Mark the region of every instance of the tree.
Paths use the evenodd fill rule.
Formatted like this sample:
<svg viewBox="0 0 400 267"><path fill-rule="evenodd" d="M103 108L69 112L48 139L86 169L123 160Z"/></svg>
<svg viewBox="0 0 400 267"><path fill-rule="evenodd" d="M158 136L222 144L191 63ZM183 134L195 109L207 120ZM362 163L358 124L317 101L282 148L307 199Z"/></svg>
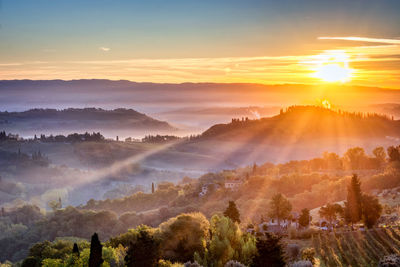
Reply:
<svg viewBox="0 0 400 267"><path fill-rule="evenodd" d="M73 248L73 249L72 253L78 256L79 258L80 253L77 243L74 243Z"/></svg>
<svg viewBox="0 0 400 267"><path fill-rule="evenodd" d="M57 209L61 209L61 203L59 198L59 201L53 200L48 203L49 207L54 211L59 210Z"/></svg>
<svg viewBox="0 0 400 267"><path fill-rule="evenodd" d="M253 260L252 265L254 267L262 267L266 266L273 267L282 267L286 265L285 261L284 250L283 246L281 243L281 237L272 234L267 232L265 234L265 238L260 238L262 237L257 238L256 243L257 253Z"/></svg>
<svg viewBox="0 0 400 267"><path fill-rule="evenodd" d="M189 214L181 214L176 217L170 219L159 226L161 243L162 258L174 262L185 262L193 260L193 256L196 251L199 253L204 254L206 241L208 239L210 226L208 220L200 213L191 213Z"/></svg>
<svg viewBox="0 0 400 267"><path fill-rule="evenodd" d="M234 201L229 201L228 207L227 208L224 212L224 216L228 217L234 222L236 222L240 224L240 214Z"/></svg>
<svg viewBox="0 0 400 267"><path fill-rule="evenodd" d="M387 148L387 152L389 159L389 161L393 162L394 161L400 161L400 146L397 147L391 146Z"/></svg>
<svg viewBox="0 0 400 267"><path fill-rule="evenodd" d="M332 204L328 203L327 205L320 208L319 212L320 216L328 220L331 226L332 226L334 220L335 221L337 219L337 215L342 213L343 211L342 207L338 204Z"/></svg>
<svg viewBox="0 0 400 267"><path fill-rule="evenodd" d="M361 183L357 175L353 174L351 181L348 187L347 200L345 204L345 217L346 221L352 224L356 223L360 221L362 217L362 202Z"/></svg>
<svg viewBox="0 0 400 267"><path fill-rule="evenodd" d="M313 264L311 265L314 266L315 262L315 255L316 253L314 248L306 248L302 250L302 260L309 261Z"/></svg>
<svg viewBox="0 0 400 267"><path fill-rule="evenodd" d="M210 238L207 244L207 249L203 256L196 252L194 258L196 261L204 266L210 266L221 267L230 260L236 260L246 265L250 264L256 252L255 236L248 234L243 234L238 226L238 224L233 222L230 218L218 215L214 215L210 221Z"/></svg>
<svg viewBox="0 0 400 267"><path fill-rule="evenodd" d="M278 193L278 194L274 195L271 200L270 203L270 209L268 214L270 218L276 218L278 223L279 226L280 224L280 220L283 219L287 219L289 216L292 209L292 205L291 204L282 194Z"/></svg>
<svg viewBox="0 0 400 267"><path fill-rule="evenodd" d="M364 194L362 197L362 207L363 221L365 225L369 228L373 227L376 223L380 217L382 212L382 207L379 202L379 200L375 197L371 195Z"/></svg>
<svg viewBox="0 0 400 267"><path fill-rule="evenodd" d="M36 258L30 256L23 260L22 265L20 266L25 267L34 267L38 265L39 265L39 264L36 259Z"/></svg>
<svg viewBox="0 0 400 267"><path fill-rule="evenodd" d="M155 187L153 182L152 184L152 193L156 192L155 191Z"/></svg>
<svg viewBox="0 0 400 267"><path fill-rule="evenodd" d="M342 169L342 162L339 156L335 153L324 152L323 154L323 158L325 166L325 168L331 170L335 170Z"/></svg>
<svg viewBox="0 0 400 267"><path fill-rule="evenodd" d="M254 163L252 169L252 174L255 175L257 171L257 165L258 164Z"/></svg>
<svg viewBox="0 0 400 267"><path fill-rule="evenodd" d="M378 162L381 167L385 162L386 160L386 153L384 148L382 147L377 147L373 150L373 154Z"/></svg>
<svg viewBox="0 0 400 267"><path fill-rule="evenodd" d="M365 160L367 157L363 148L359 147L355 147L347 150L347 151L344 155L344 159L348 162L350 166L349 166L351 170L361 169Z"/></svg>
<svg viewBox="0 0 400 267"><path fill-rule="evenodd" d="M102 258L102 246L99 240L97 233L94 233L91 238L90 252L89 263L89 267L100 267L101 265L104 261Z"/></svg>
<svg viewBox="0 0 400 267"><path fill-rule="evenodd" d="M151 267L156 266L159 259L160 258L159 241L155 239L153 235L148 231L144 228L140 228L135 242L130 242L129 248L125 257L125 263L127 267Z"/></svg>
<svg viewBox="0 0 400 267"><path fill-rule="evenodd" d="M310 210L306 208L305 208L301 210L301 214L299 218L299 224L304 227L305 227L309 226L310 222L310 221L312 218L310 215Z"/></svg>

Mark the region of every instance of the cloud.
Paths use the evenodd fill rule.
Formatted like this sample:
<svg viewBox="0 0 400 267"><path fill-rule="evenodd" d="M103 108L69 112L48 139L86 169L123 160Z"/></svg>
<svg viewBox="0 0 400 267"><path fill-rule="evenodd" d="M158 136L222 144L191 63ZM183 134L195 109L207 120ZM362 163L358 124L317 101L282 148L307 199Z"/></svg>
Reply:
<svg viewBox="0 0 400 267"><path fill-rule="evenodd" d="M99 47L99 50L106 52L110 51L112 49L108 47Z"/></svg>
<svg viewBox="0 0 400 267"><path fill-rule="evenodd" d="M115 59L106 60L102 57L92 60L85 59L81 60L56 61L42 62L38 61L22 62L0 62L0 79L53 79L58 78L67 80L74 79L95 79L130 80L140 82L180 83L187 82L233 82L278 84L287 83L316 83L316 78L312 75L315 71L315 64L321 61L320 56L329 53L338 54L338 50L330 50L317 50L310 54L284 55L272 56L264 55L249 57L224 57L214 58L210 57L198 58L137 58ZM340 46L340 50L345 51L350 68L355 70L351 83L359 85L373 85L394 88L400 88L399 66L400 62L400 45L392 42L400 40L392 39L385 39L393 43L368 43L370 45L354 46ZM358 41L376 39L361 37L319 37L323 38L346 38L343 40ZM106 47L99 47L100 51L106 53L111 49Z"/></svg>
<svg viewBox="0 0 400 267"><path fill-rule="evenodd" d="M318 37L319 40L343 40L350 41L367 42L376 43L395 44L400 44L400 39L388 39L378 38L360 37Z"/></svg>

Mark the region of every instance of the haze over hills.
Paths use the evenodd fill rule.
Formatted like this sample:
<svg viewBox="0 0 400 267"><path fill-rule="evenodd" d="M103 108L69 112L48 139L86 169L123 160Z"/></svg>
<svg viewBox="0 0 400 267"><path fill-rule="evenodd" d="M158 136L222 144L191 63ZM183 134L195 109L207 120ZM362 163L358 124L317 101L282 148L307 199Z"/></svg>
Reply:
<svg viewBox="0 0 400 267"><path fill-rule="evenodd" d="M276 114L281 107L287 107L293 105L316 105L327 99L335 107L345 110L382 113L399 118L399 112L393 105L400 105L400 90L394 90L382 88L355 86L336 84L324 84L316 85L294 84L271 85L236 83L184 83L178 84L140 83L123 80L116 81L106 80L4 80L0 82L0 98L2 111L23 111L34 108L52 108L56 109L93 107L107 109L127 108L136 110L154 118L168 122L181 130L180 135L198 134L215 124L229 122L231 118L244 116L253 119ZM123 136L127 134L115 131L110 134ZM358 99L356 105L352 99Z"/></svg>
<svg viewBox="0 0 400 267"><path fill-rule="evenodd" d="M0 128L5 131L18 133L24 136L30 136L42 134L66 134L74 132L101 132L107 136L115 137L117 135L123 133L130 136L135 135L141 136L146 134L161 133L170 133L178 130L166 122L157 120L132 109L122 109L106 110L98 108L70 108L61 110L51 109L32 109L21 112L0 112Z"/></svg>
<svg viewBox="0 0 400 267"><path fill-rule="evenodd" d="M268 118L264 118L257 120L251 120L247 118L232 119L232 123L215 125L202 134L202 138L209 139L216 139L228 141L241 141L263 143L296 143L310 140L332 138L336 139L349 138L381 138L392 137L396 138L400 137L400 121L391 119L384 115L365 113L367 114L335 111L326 108L313 106L292 106L283 111L278 115Z"/></svg>
<svg viewBox="0 0 400 267"><path fill-rule="evenodd" d="M210 107L217 106L221 107L232 106L282 106L298 104L314 104L317 99L327 99L336 105L354 105L353 98L357 97L363 105L385 103L400 103L400 90L394 90L372 87L337 85L316 85L294 84L272 85L237 83L189 83L173 84L139 83L123 80L118 81L104 80L73 80L69 81L59 80L2 80L0 84L0 100L4 105L1 109L12 111L16 110L20 111L35 107L54 108L83 107L92 106L106 108L133 107L148 114L186 107Z"/></svg>

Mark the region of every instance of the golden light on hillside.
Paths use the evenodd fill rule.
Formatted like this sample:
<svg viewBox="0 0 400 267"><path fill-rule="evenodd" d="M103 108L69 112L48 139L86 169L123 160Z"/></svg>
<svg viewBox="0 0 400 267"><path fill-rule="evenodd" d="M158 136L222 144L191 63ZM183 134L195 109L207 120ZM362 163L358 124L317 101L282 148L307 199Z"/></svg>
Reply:
<svg viewBox="0 0 400 267"><path fill-rule="evenodd" d="M324 108L331 109L331 103L328 101L330 100L324 99L321 103Z"/></svg>
<svg viewBox="0 0 400 267"><path fill-rule="evenodd" d="M313 59L310 63L314 65L312 69L314 72L312 76L326 82L339 82L344 83L350 81L352 77L353 70L349 66L349 55L345 51L339 50L331 50L319 55L313 57Z"/></svg>

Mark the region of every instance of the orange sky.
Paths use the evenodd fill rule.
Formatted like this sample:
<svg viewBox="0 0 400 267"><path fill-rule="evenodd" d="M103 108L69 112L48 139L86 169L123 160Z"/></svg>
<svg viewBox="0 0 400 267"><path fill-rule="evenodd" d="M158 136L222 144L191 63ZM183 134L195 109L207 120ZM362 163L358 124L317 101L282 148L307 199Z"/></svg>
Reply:
<svg viewBox="0 0 400 267"><path fill-rule="evenodd" d="M341 66L346 65L350 72L350 76L345 82L349 84L395 88L400 88L400 71L399 67L400 45L400 39L378 39L362 37L320 37L315 42L315 46L324 45L324 50L315 49L304 55L235 57L191 58L180 58L108 60L41 61L32 61L12 62L0 64L0 79L72 79L93 78L118 80L123 79L141 82L177 83L186 82L237 82L270 84L293 83L304 83L309 84L327 82L316 74L322 65L330 65L331 56L335 57L337 54L346 56L345 62L337 62ZM103 53L112 52L105 48L101 48ZM331 49L326 49L326 43L331 43ZM338 45L337 40L342 41Z"/></svg>
<svg viewBox="0 0 400 267"><path fill-rule="evenodd" d="M179 0L119 1L100 0L92 1L70 0L49 1L45 0L2 0L0 7L0 79L109 79L116 80L123 79L140 82L180 83L185 82L244 82L270 84L300 83L311 84L334 82L400 89L400 0L365 1L359 0L313 0L303 1L281 0L257 0L253 1L233 0L221 0L183 1Z"/></svg>

